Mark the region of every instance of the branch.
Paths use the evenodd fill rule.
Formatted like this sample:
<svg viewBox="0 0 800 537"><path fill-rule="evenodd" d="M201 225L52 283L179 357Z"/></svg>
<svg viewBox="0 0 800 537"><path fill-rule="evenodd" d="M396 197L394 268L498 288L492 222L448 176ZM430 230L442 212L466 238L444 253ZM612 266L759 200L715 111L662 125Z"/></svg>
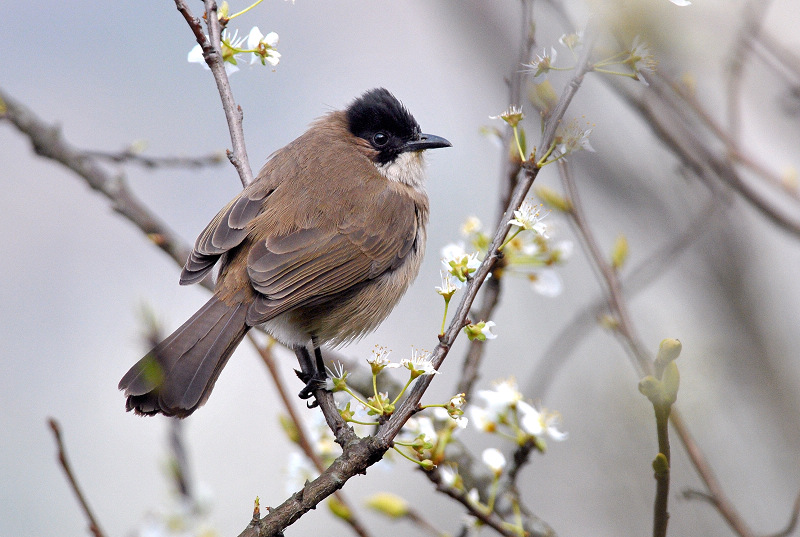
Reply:
<svg viewBox="0 0 800 537"><path fill-rule="evenodd" d="M603 80L613 87L617 92L639 111L646 123L683 164L691 169L708 184L719 181L730 186L767 218L779 226L795 235L800 237L800 220L795 212L782 212L772 205L767 197L745 181L726 156L714 148L713 139L698 129L686 115L691 108L687 103L677 104L666 98L660 78L657 72L651 79L651 88L661 98L657 100L648 98L649 93L638 93L614 77L604 77Z"/></svg>
<svg viewBox="0 0 800 537"><path fill-rule="evenodd" d="M117 164L132 163L151 169L162 168L198 168L217 165L221 164L225 160L221 154L211 154L206 156L196 157L150 157L142 155L137 152L130 149L126 149L116 153L90 150L82 152L85 157L100 160L106 160Z"/></svg>
<svg viewBox="0 0 800 537"><path fill-rule="evenodd" d="M111 201L112 208L139 228L151 241L180 265L187 259L191 249L134 195L121 177L112 175L98 165L95 159L88 157L86 152L78 149L68 143L63 137L59 128L44 122L25 106L13 99L0 89L0 100L4 104L5 112L0 106L0 119L8 120L32 142L34 153L59 163L85 180L89 187L102 194ZM203 285L211 289L211 283L207 279Z"/></svg>
<svg viewBox="0 0 800 537"><path fill-rule="evenodd" d="M744 66L752 49L752 41L757 37L771 1L759 0L750 0L743 6L744 23L739 30L736 42L731 52L728 74L727 112L728 132L735 145L740 145L741 137L741 115L740 104Z"/></svg>
<svg viewBox="0 0 800 537"><path fill-rule="evenodd" d="M697 118L717 136L726 146L729 159L734 163L740 164L763 178L772 187L791 197L796 201L800 201L800 191L789 187L779 174L771 170L765 165L759 162L755 156L748 154L702 106L696 97L663 72L659 72L657 77L653 77L655 84L654 89L664 98L674 102L675 107L685 111L688 104L690 110L696 114ZM663 88L664 83L667 88ZM666 91L668 87L670 92Z"/></svg>
<svg viewBox="0 0 800 537"><path fill-rule="evenodd" d="M209 32L209 38L203 33L201 21L192 14L185 0L175 0L176 7L183 16L191 29L198 43L202 48L204 57L214 77L225 114L232 143L232 152L228 152L228 158L237 170L242 184L246 187L254 181L253 175L246 149L242 123L243 117L242 109L235 102L226 71L220 48L221 38L221 26L217 14L217 6L215 0L205 0L205 17Z"/></svg>
<svg viewBox="0 0 800 537"><path fill-rule="evenodd" d="M711 224L716 218L730 207L728 192L718 187L712 194L712 198L698 211L696 216L677 237L663 246L656 248L653 254L626 271L628 278L620 280L625 296L632 298L674 266L672 262L685 252L710 229ZM588 334L590 328L597 327L597 320L608 309L606 296L602 294L581 308L570 321L555 335L528 377L528 391L542 398L558 371Z"/></svg>
<svg viewBox="0 0 800 537"><path fill-rule="evenodd" d="M640 377L652 373L652 360L635 333L627 312L627 307L616 272L609 265L600 251L584 217L579 197L568 167L561 162L559 168L564 185L572 205L571 217L590 254L590 259L606 280L609 308L618 315L618 325L615 333L621 336L622 342L631 357L631 362ZM741 517L722 489L705 457L689 432L677 408L673 407L669 417L696 470L714 499L714 504L731 527L742 537L754 537L752 532Z"/></svg>
<svg viewBox="0 0 800 537"><path fill-rule="evenodd" d="M520 46L517 59L508 78L510 105L521 105L524 73L520 66L529 61L531 52L535 45L535 35L533 29L533 0L523 0L521 4L522 12L520 19L521 24L520 35ZM469 401L473 386L477 379L486 344L481 341L475 340L470 343L464 362L463 371L455 393L463 393ZM502 217L508 204L521 167L518 159L509 157L503 160L500 179L501 189L498 219ZM486 284L481 306L475 316L479 320L489 320L500 299L501 290L501 278L495 277ZM511 155L510 149L514 142L512 129L506 125L501 145L505 155ZM501 219L497 225L503 224Z"/></svg>
<svg viewBox="0 0 800 537"><path fill-rule="evenodd" d="M313 447L306 433L302 420L296 411L291 398L281 380L280 374L274 362L273 356L270 345L266 346L260 345L251 334L247 334L249 339L261 357L268 370L276 388L279 396L297 432L297 443L320 474L325 471L324 463ZM349 524L355 533L361 537L371 537L368 532L356 515L354 510L340 490L334 494L338 501L346 507L349 515L343 520Z"/></svg>
<svg viewBox="0 0 800 537"><path fill-rule="evenodd" d="M65 447L63 443L60 426L54 418L49 418L48 423L53 433L58 449L58 459L70 485L77 498L86 517L88 519L90 532L96 537L105 537L104 533L100 527L73 473L67 457Z"/></svg>
<svg viewBox="0 0 800 537"><path fill-rule="evenodd" d="M623 298L621 285L616 271L607 261L588 225L584 215L581 201L569 167L565 161L561 160L558 164L559 173L566 193L571 205L571 209L568 214L579 238L584 245L594 268L599 272L607 294L608 305L616 319L617 324L615 332L623 336L627 349L631 355L639 377L652 373L650 360L647 352L639 342L633 326L627 304Z"/></svg>
<svg viewBox="0 0 800 537"><path fill-rule="evenodd" d="M496 513L492 512L488 513L477 506L470 500L468 495L465 491L449 486L442 481L438 471L434 470L426 473L431 481L436 484L436 490L445 494L464 506L470 514L505 537L520 537L519 534L509 527L506 524Z"/></svg>

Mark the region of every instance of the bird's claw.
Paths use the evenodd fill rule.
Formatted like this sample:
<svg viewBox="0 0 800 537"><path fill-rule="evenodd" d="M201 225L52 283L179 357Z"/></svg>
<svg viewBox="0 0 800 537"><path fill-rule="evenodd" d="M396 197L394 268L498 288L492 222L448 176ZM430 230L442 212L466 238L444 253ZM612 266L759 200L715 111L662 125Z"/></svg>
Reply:
<svg viewBox="0 0 800 537"><path fill-rule="evenodd" d="M305 385L298 395L301 399L305 400L309 399L313 396L313 392L319 389L324 389L327 378L326 376L321 376L317 374L313 376L306 375L296 371L298 377L306 383ZM310 408L317 406L317 402L312 402L309 407Z"/></svg>

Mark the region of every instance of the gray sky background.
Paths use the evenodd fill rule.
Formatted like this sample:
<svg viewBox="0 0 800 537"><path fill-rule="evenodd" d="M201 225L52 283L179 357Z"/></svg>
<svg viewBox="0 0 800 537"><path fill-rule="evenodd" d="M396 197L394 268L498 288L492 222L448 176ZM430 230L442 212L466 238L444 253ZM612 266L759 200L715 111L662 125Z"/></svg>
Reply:
<svg viewBox="0 0 800 537"><path fill-rule="evenodd" d="M171 331L205 302L206 290L177 285L179 268L73 174L32 154L28 141L0 121L0 237L6 253L0 271L0 536L84 535L85 522L57 464L46 417L59 418L76 473L108 535L131 535L146 515L168 500L166 420L127 415L117 380L145 351L137 309L147 302ZM392 348L398 360L415 347L433 348L440 320L438 253L470 214L493 223L501 153L479 130L508 105L504 80L516 57L518 1L460 2L267 1L233 25L245 33L254 25L280 34L278 69L246 68L232 77L233 92L244 110L248 152L254 169L326 111L341 108L366 89L385 85L408 106L424 130L449 138L454 148L429 154L429 192L432 208L427 258L415 286L380 329L345 351L364 358L375 343ZM681 405L728 493L757 533L775 531L783 525L800 484L800 368L797 364L800 332L799 242L737 199L725 216L704 231L699 242L631 303L641 335L653 351L665 336L683 340ZM185 59L195 40L171 1L73 3L27 0L1 20L0 86L47 121L59 125L68 141L81 148L116 151L145 139L148 155L203 155L231 145L211 74ZM650 463L656 449L651 413L621 348L609 334L596 329L565 362L547 392L525 395L561 412L571 439L536 458L521 482L530 507L562 535L639 535L649 533L653 490ZM608 251L619 232L629 236L633 264L646 258L686 227L705 199L706 190L678 174L676 158L658 144L649 128L595 76L589 76L569 113L596 123L591 140L597 153L575 155L583 197L602 246ZM282 503L290 444L279 430L271 381L255 353L244 344L224 371L207 405L185 422L194 478L213 493L211 522L223 535L238 534L250 518L255 495L266 505ZM536 295L523 280L509 281L496 321L499 338L490 344L479 387L514 374L523 387L534 385L531 369L562 326L599 291L585 256L578 253L562 271L566 291L555 300ZM725 63L740 16L741 2L697 0L692 7L679 9L665 0L647 0L649 18L635 22L652 30L662 67L676 76L692 72L700 99L721 116ZM241 186L232 166L207 169L148 171L132 166L121 169L131 189L189 243ZM781 81L760 66L746 71L743 117L746 149L779 171L798 164L798 115L782 105L786 96ZM374 468L345 487L353 501L385 489L406 496L441 528L455 533L461 509L434 494L425 478L400 461L390 470ZM721 520L707 505L672 499L673 535L730 535ZM765 26L798 55L797 2L773 1ZM425 399L432 403L452 396L465 345L460 341ZM286 534L339 535L349 531L321 508L305 517ZM701 486L680 448L675 448L674 491ZM564 31L546 7L539 7L538 43L550 47ZM363 514L375 534L416 535L415 528ZM286 354L279 364L291 390L301 387L293 377L294 357ZM468 430L465 437L478 449L492 445L493 439ZM555 170L548 170L540 181L556 187ZM568 74L552 80L558 89Z"/></svg>

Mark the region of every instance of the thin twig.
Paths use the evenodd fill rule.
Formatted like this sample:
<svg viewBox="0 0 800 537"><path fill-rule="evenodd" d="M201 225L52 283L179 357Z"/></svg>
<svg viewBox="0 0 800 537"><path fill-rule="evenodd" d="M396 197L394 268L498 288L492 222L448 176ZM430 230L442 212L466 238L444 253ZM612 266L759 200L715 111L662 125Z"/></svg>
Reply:
<svg viewBox="0 0 800 537"><path fill-rule="evenodd" d="M599 273L605 286L610 308L617 324L616 332L622 335L626 343L626 347L634 361L639 378L651 373L651 364L646 350L638 342L627 306L622 295L622 289L617 273L606 260L605 256L596 241L586 220L578 192L569 167L565 161L561 159L558 163L559 173L566 193L571 203L571 209L568 214L579 238L583 243L594 267Z"/></svg>
<svg viewBox="0 0 800 537"><path fill-rule="evenodd" d="M53 433L58 449L58 459L70 485L77 498L86 517L89 523L89 531L96 537L106 537L91 509L72 471L71 466L68 460L63 440L60 426L54 418L49 418L48 423Z"/></svg>
<svg viewBox="0 0 800 537"><path fill-rule="evenodd" d="M738 163L757 174L773 187L800 202L800 191L789 187L779 174L771 170L765 165L759 162L756 157L748 154L725 130L700 103L696 97L675 81L668 75L659 71L656 76L652 77L653 89L666 99L675 99L679 101L673 106L684 113L688 112L685 105L689 105L689 109L726 145L728 156L733 163ZM662 83L669 87L671 93L660 87Z"/></svg>
<svg viewBox="0 0 800 537"><path fill-rule="evenodd" d="M772 0L750 0L744 4L742 11L744 23L741 27L730 56L730 67L728 73L727 113L728 133L735 146L741 146L741 111L740 104L742 88L744 67L752 48L752 41L758 34Z"/></svg>
<svg viewBox="0 0 800 537"><path fill-rule="evenodd" d="M696 216L675 239L654 250L653 254L626 271L627 276L620 281L625 295L629 300L663 275L668 270L674 267L674 261L683 254L708 231L718 216L730 208L728 192L716 187L712 193L711 199L698 211ZM566 364L567 360L592 329L598 326L597 322L608 309L606 295L602 294L577 310L577 312L552 339L552 341L542 354L542 359L538 360L534 368L528 375L529 381L525 383L529 392L543 398L560 368Z"/></svg>
<svg viewBox="0 0 800 537"><path fill-rule="evenodd" d="M225 68L220 48L221 38L221 28L217 13L217 6L215 0L205 0L205 18L209 33L208 37L203 33L201 21L192 14L185 0L175 0L176 7L186 20L203 51L203 55L214 77L220 97L228 126L232 144L232 152L227 156L236 169L242 183L245 187L252 183L254 179L246 149L242 123L243 117L242 109L236 104Z"/></svg>
<svg viewBox="0 0 800 537"><path fill-rule="evenodd" d="M432 482L436 484L436 490L448 496L464 506L469 514L473 516L505 537L519 537L519 534L507 526L503 520L494 512L488 512L475 505L464 490L459 490L444 483L438 471L428 472Z"/></svg>
<svg viewBox="0 0 800 537"><path fill-rule="evenodd" d="M769 32L762 28L756 37L757 42L772 59L772 61L766 60L776 71L786 76L791 76L795 81L795 83L800 83L800 56L793 50L784 45ZM778 66L772 64L773 60ZM787 78L787 83L792 83Z"/></svg>
<svg viewBox="0 0 800 537"><path fill-rule="evenodd" d="M174 156L160 157L152 157L146 156L134 151L127 149L121 152L85 151L84 155L89 158L93 158L99 160L105 160L119 164L132 163L149 169L164 168L199 168L218 165L225 161L224 155L218 154L214 154L198 157L178 157Z"/></svg>
<svg viewBox="0 0 800 537"><path fill-rule="evenodd" d="M438 529L428 520L424 517L416 510L409 506L406 515L409 520L434 537L445 537L449 534Z"/></svg>

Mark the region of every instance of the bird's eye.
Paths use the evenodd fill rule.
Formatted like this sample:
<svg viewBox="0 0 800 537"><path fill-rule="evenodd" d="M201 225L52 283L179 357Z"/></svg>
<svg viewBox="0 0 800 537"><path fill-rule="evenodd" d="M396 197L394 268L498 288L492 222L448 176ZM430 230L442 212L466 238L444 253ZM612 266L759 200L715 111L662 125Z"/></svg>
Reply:
<svg viewBox="0 0 800 537"><path fill-rule="evenodd" d="M373 144L377 147L381 147L387 144L389 140L389 138L387 134L383 132L378 132L373 135L372 140Z"/></svg>

